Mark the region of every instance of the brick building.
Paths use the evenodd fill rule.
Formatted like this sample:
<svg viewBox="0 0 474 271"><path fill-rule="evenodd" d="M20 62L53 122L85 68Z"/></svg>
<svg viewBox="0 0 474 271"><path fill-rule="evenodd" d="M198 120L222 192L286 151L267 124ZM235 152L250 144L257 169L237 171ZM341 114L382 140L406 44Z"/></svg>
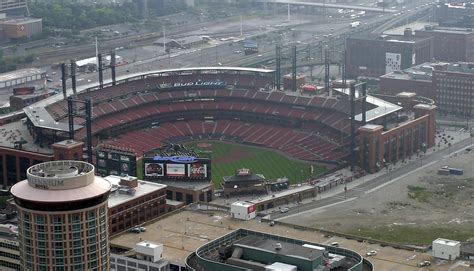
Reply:
<svg viewBox="0 0 474 271"><path fill-rule="evenodd" d="M358 130L360 137L359 145L360 149L359 154L360 167L371 173L375 172L390 164L397 163L431 147L435 145L436 123L435 125L436 106L424 104L417 104L410 109L414 112L414 117L407 121L398 124L394 127L386 129L381 125L368 124L361 126ZM410 104L410 101L406 101L405 104Z"/></svg>
<svg viewBox="0 0 474 271"><path fill-rule="evenodd" d="M109 230L110 236L149 221L166 213L166 185L138 180L136 177L126 176L117 176L111 175L104 178L112 184L112 188L108 203L109 211Z"/></svg>
<svg viewBox="0 0 474 271"><path fill-rule="evenodd" d="M438 66L433 73L433 82L436 88L436 100L441 113L455 115L459 117L463 117L470 118L474 116L474 63L457 63L457 64Z"/></svg>
<svg viewBox="0 0 474 271"><path fill-rule="evenodd" d="M446 61L450 62L467 61L474 61L474 33L471 28L452 28L440 27L426 26L425 29L415 31L415 36L428 38L433 37L433 58L437 61Z"/></svg>
<svg viewBox="0 0 474 271"><path fill-rule="evenodd" d="M347 60L347 74L350 76L360 76L377 77L396 70L401 70L432 60L433 52L433 37L418 37L414 35L410 29L406 29L403 35L361 35L348 38L346 42Z"/></svg>
<svg viewBox="0 0 474 271"><path fill-rule="evenodd" d="M439 113L444 114L454 115L467 118L474 116L474 63L460 62L462 63L426 63L401 71L393 72L380 77L380 87L379 94L395 95L399 92L415 92L420 95L435 101L437 105Z"/></svg>
<svg viewBox="0 0 474 271"><path fill-rule="evenodd" d="M379 94L394 95L400 92L415 92L419 95L435 100L436 98L436 91L432 79L432 74L434 69L432 63L425 63L400 71L396 71L384 75L380 77Z"/></svg>
<svg viewBox="0 0 474 271"><path fill-rule="evenodd" d="M19 110L26 106L36 103L38 101L42 100L55 94L56 93L52 90L46 90L42 91L38 91L31 94L19 95L13 95L9 97L10 103L10 107L14 110Z"/></svg>

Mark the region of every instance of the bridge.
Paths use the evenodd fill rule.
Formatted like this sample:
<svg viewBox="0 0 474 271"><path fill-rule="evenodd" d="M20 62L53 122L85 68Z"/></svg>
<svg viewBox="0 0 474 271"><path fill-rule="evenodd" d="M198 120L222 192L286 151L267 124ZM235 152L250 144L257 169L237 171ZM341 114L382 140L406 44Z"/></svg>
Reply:
<svg viewBox="0 0 474 271"><path fill-rule="evenodd" d="M324 8L343 9L356 10L360 11L377 12L395 13L399 11L396 11L398 10L375 7L364 6L354 5L334 4L326 3L318 3L301 1L289 0L256 0L259 2L277 4L288 4L292 5L311 6Z"/></svg>

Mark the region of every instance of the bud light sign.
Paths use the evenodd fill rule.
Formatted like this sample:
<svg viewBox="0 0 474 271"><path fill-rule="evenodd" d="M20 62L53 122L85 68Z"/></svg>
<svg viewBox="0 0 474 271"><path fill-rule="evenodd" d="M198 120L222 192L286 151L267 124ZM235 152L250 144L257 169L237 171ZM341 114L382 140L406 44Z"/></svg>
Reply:
<svg viewBox="0 0 474 271"><path fill-rule="evenodd" d="M153 158L154 161L167 161L179 163L193 163L197 161L197 158L193 156L160 156L158 155Z"/></svg>

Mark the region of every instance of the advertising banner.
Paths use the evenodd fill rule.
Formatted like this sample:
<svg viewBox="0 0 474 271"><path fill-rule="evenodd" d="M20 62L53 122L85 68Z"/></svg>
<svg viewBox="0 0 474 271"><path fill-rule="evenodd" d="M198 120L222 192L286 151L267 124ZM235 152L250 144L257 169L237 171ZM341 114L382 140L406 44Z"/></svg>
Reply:
<svg viewBox="0 0 474 271"><path fill-rule="evenodd" d="M188 164L188 177L195 178L206 178L207 176L207 165L205 164L198 163L194 163L192 164Z"/></svg>
<svg viewBox="0 0 474 271"><path fill-rule="evenodd" d="M386 73L390 73L394 71L397 71L401 69L401 54L397 53L391 53L387 52L386 55Z"/></svg>
<svg viewBox="0 0 474 271"><path fill-rule="evenodd" d="M184 176L185 176L185 164L168 164L166 165L167 167L167 176L177 177Z"/></svg>
<svg viewBox="0 0 474 271"><path fill-rule="evenodd" d="M145 163L145 176L164 176L163 165L163 163Z"/></svg>

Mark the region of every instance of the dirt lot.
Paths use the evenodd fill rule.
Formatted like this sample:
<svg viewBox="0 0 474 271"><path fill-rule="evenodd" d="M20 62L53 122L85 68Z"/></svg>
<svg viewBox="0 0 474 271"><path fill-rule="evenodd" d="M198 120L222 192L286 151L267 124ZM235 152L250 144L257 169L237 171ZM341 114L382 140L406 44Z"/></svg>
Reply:
<svg viewBox="0 0 474 271"><path fill-rule="evenodd" d="M290 222L298 224L307 225L370 237L376 239L394 242L412 244L430 244L432 240L441 237L464 241L474 238L474 230L472 226L474 221L474 150L469 152L464 151L406 176L406 177L371 193L366 194L353 201L324 209L313 213L304 214ZM438 168L444 165L464 169L464 176L451 175L443 176L437 174Z"/></svg>

